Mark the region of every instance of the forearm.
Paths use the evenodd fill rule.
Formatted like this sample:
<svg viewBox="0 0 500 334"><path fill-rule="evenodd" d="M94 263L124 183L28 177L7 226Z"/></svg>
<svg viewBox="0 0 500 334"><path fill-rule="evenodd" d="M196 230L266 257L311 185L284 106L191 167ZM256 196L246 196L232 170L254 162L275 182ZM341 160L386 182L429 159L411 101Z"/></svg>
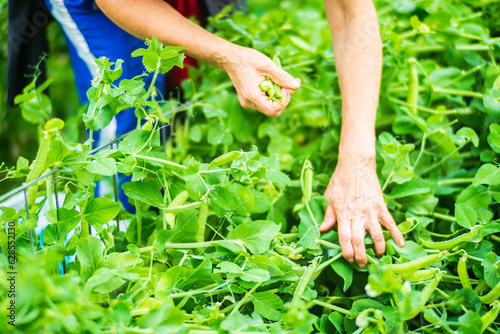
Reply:
<svg viewBox="0 0 500 334"><path fill-rule="evenodd" d="M375 158L375 121L378 102L382 63L382 55L380 35L375 8L370 0L350 0L348 4L342 4L342 0L324 0L333 40L336 66L342 95L342 117L341 140L339 155L343 160L351 160L362 159L374 162Z"/></svg>
<svg viewBox="0 0 500 334"><path fill-rule="evenodd" d="M233 52L235 45L224 40L212 34L184 17L163 0L96 0L97 3L101 10L116 24L131 34L141 39L150 38L154 35L162 42L167 45L178 46L182 46L186 48L186 54L210 64L222 70L229 54Z"/></svg>

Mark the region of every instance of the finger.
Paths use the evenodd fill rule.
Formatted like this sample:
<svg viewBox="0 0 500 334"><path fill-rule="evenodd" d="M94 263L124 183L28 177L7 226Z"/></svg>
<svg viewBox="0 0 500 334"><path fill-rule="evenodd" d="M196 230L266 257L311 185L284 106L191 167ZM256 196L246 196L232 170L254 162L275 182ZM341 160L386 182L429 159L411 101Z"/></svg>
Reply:
<svg viewBox="0 0 500 334"><path fill-rule="evenodd" d="M271 78L271 80L280 86L284 88L295 90L299 88L301 84L299 80L296 79L288 73L277 66L274 66L267 71L267 75Z"/></svg>
<svg viewBox="0 0 500 334"><path fill-rule="evenodd" d="M257 110L271 117L278 117L282 112L290 101L290 97L283 99L283 105L278 102L270 100L268 96L263 92L263 94L255 97L254 101Z"/></svg>
<svg viewBox="0 0 500 334"><path fill-rule="evenodd" d="M351 242L351 226L350 222L337 217L338 225L339 241L342 251L344 258L348 261L352 263L354 260L354 253Z"/></svg>
<svg viewBox="0 0 500 334"><path fill-rule="evenodd" d="M395 241L398 245L398 246L403 247L405 242L402 234L398 228L393 218L385 206L385 205L381 208L380 215L380 220L382 224L391 234L391 235Z"/></svg>
<svg viewBox="0 0 500 334"><path fill-rule="evenodd" d="M378 257L382 256L385 252L385 241L383 233L379 223L378 220L373 220L373 222L370 218L370 222L367 226L367 229L369 232L374 245L375 252Z"/></svg>
<svg viewBox="0 0 500 334"><path fill-rule="evenodd" d="M328 204L323 221L322 225L319 228L320 232L325 232L329 230L335 225L336 221L336 217L334 209L333 210L333 206L334 205Z"/></svg>
<svg viewBox="0 0 500 334"><path fill-rule="evenodd" d="M365 245L364 241L365 233L365 222L361 220L356 220L351 223L351 230L352 234L351 239L355 259L359 266L362 268L366 267L367 263L367 259Z"/></svg>

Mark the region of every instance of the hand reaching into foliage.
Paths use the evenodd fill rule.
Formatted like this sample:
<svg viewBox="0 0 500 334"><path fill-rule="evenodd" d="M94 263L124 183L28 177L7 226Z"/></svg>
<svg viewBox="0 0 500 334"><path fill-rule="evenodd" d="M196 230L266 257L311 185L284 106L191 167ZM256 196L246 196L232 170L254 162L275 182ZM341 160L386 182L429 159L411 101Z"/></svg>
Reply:
<svg viewBox="0 0 500 334"><path fill-rule="evenodd" d="M255 50L239 46L235 46L233 52L227 57L227 61L223 63L222 68L227 72L233 83L237 92L239 100L243 108L248 108L255 109L269 116L274 117L279 116L289 103L290 97L300 86L300 81L278 67L270 58ZM260 85L267 76L274 82L282 87L281 91L283 95L282 103L270 100L266 94L261 90Z"/></svg>
<svg viewBox="0 0 500 334"><path fill-rule="evenodd" d="M365 230L369 231L373 239L376 255L382 255L385 251L385 242L379 222L388 228L398 245L403 246L404 240L384 202L375 167L375 122L380 86L382 63L382 46L376 11L372 0L324 0L325 8L331 31L335 56L335 60L342 98L342 124L338 164L325 194L329 201L324 223L319 230L326 231L338 222L339 237L344 257L352 263L355 259L360 266L366 266L367 260L364 242Z"/></svg>
<svg viewBox="0 0 500 334"><path fill-rule="evenodd" d="M399 246L404 246L404 240L402 235L395 223L385 204L376 172L374 162L362 163L354 161L339 159L339 163L332 177L325 193L328 203L324 221L320 228L322 232L329 230L338 222L339 240L344 257L350 262L356 261L360 267L366 267L367 259L364 240L366 229L370 233L377 256L383 255L385 251L385 239L379 222L390 231L391 235Z"/></svg>

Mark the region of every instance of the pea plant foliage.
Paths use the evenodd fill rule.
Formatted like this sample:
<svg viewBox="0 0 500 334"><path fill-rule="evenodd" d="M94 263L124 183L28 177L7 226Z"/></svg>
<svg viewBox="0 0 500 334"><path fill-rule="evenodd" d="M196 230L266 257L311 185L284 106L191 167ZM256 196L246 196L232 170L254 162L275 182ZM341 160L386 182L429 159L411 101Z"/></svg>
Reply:
<svg viewBox="0 0 500 334"><path fill-rule="evenodd" d="M3 177L34 183L27 188L27 208L17 209L0 204L0 313L5 320L9 314L7 225L15 223L17 269L16 326L0 321L1 333L498 333L500 329L500 225L499 221L500 173L498 162L500 154L500 88L498 4L484 1L376 1L384 50L384 66L377 122L377 171L386 202L407 242L400 249L385 231L387 254L377 259L370 236L365 237L369 263L364 269L343 259L335 230L319 233L327 202L323 195L336 164L341 122L341 99L327 22L320 1L256 1L250 1L250 14L224 12L210 19L209 29L223 38L271 56L278 54L283 68L303 82L280 118L269 118L254 111L242 109L227 74L203 64L190 70L191 78L183 83L184 102L165 100L155 88L156 79L176 66L183 66L183 48L164 46L154 37L132 55L143 59L144 75L122 79L121 60L98 59L99 72L87 94L90 102L82 118L89 132L89 141L82 143L69 142L63 119L50 119L51 101L44 92L50 82L37 88L33 82L17 99L24 116L40 125L40 146L33 162L20 156L16 166L2 169ZM118 113L132 107L138 119L137 128L112 145L96 150L92 148L93 131L104 129ZM119 187L136 211L131 214L110 194L97 198L95 184L112 186L117 172L131 177ZM267 78L260 87L273 99L280 102L279 87ZM34 232L41 219L50 222L41 233ZM53 196L56 191L65 196L62 202ZM151 76L151 84L145 85L144 77Z"/></svg>

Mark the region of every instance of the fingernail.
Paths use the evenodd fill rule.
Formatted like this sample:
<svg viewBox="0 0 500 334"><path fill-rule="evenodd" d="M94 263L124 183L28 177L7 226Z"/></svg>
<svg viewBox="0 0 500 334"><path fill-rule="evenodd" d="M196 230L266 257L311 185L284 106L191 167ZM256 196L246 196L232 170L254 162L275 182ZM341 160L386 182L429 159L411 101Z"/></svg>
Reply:
<svg viewBox="0 0 500 334"><path fill-rule="evenodd" d="M354 259L352 258L347 258L347 261L351 263L355 262L354 261Z"/></svg>
<svg viewBox="0 0 500 334"><path fill-rule="evenodd" d="M327 224L328 223L324 222L320 225L319 229L321 230L325 228Z"/></svg>
<svg viewBox="0 0 500 334"><path fill-rule="evenodd" d="M359 264L358 264L360 268L365 268L366 266L366 264L365 263L361 263Z"/></svg>
<svg viewBox="0 0 500 334"><path fill-rule="evenodd" d="M300 88L300 82L298 80L294 79L293 79L291 80L290 81L290 86L292 89L296 89Z"/></svg>
<svg viewBox="0 0 500 334"><path fill-rule="evenodd" d="M400 239L399 242L400 247L402 247L406 244L405 243L404 239Z"/></svg>

